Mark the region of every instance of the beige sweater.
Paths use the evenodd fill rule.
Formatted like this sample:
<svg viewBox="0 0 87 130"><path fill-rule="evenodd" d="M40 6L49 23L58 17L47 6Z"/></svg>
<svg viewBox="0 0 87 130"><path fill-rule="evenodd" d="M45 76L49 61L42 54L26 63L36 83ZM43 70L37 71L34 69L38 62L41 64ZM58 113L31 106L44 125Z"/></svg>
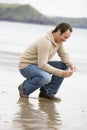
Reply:
<svg viewBox="0 0 87 130"><path fill-rule="evenodd" d="M66 65L70 67L72 64L72 63L69 57L68 52L67 54L64 48L63 43L59 44L54 41L54 38L52 34L52 31L49 31L46 35L42 37L34 43L30 45L27 49L23 54L20 59L19 64L19 69L22 69L31 64L38 64L38 67L43 70L48 72L54 75L59 76L61 77L63 72L63 70L55 68L48 64L48 60L49 62L55 54L58 53L58 54L61 59Z"/></svg>

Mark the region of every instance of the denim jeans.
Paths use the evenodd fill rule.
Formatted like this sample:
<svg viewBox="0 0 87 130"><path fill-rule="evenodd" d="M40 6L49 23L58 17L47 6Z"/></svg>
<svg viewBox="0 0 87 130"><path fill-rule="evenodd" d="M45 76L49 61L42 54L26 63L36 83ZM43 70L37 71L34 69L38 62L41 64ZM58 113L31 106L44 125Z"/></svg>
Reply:
<svg viewBox="0 0 87 130"><path fill-rule="evenodd" d="M26 78L24 82L23 83L23 88L27 95L29 95L33 92L39 88L40 88L40 92L41 90L43 93L43 91L48 95L53 96L57 93L59 88L61 84L64 79L64 77L58 77L47 72L40 69L37 64L32 64L28 66L23 69L20 69L21 74ZM68 68L63 62L59 61L51 61L47 63L51 65L54 67L59 68L57 69L67 70Z"/></svg>

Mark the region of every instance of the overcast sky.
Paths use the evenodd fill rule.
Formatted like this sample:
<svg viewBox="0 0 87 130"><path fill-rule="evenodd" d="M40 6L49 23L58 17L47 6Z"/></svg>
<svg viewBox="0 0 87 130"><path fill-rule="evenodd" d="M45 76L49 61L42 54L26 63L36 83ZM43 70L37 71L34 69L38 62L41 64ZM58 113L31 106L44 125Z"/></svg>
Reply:
<svg viewBox="0 0 87 130"><path fill-rule="evenodd" d="M71 17L78 17L76 18L81 17L86 17L87 19L87 0L0 0L0 3L15 3L26 4L30 4L35 8L37 9L42 13L46 15L54 16L58 16Z"/></svg>

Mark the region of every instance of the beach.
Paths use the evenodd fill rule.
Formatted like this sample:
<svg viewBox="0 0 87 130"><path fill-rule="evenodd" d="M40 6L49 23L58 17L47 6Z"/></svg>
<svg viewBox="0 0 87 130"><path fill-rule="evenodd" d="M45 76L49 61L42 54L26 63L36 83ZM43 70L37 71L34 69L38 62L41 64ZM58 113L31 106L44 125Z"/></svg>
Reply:
<svg viewBox="0 0 87 130"><path fill-rule="evenodd" d="M28 39L28 31L30 32L27 27L31 25L25 24L21 24L20 29L20 30L25 29L21 33L14 29L14 28L19 29L19 23L12 23L4 22L0 24L1 29L3 23L5 27L2 31L0 29L0 36L1 34L0 43L0 130L78 130L76 129L83 130L87 130L87 100L86 102L87 96L87 91L86 87L87 87L86 83L87 77L87 54L86 49L87 51L87 45L83 48L82 49L81 43L86 45L87 37L87 30L75 30L75 34L77 34L77 32L81 32L81 35L79 34L81 39L78 39L74 45L70 45L70 50L69 50L72 55L72 56L75 61L77 67L77 71L69 78L65 78L65 79L58 92L56 96L60 97L62 101L61 102L53 101L48 99L44 99L38 98L39 93L39 89L37 90L29 96L29 99L20 98L19 95L18 90L18 86L24 79L19 72L18 67L18 61L22 51L23 51L24 47L27 43ZM46 31L50 28L46 26L43 26L43 28L39 34L43 31L44 32ZM38 37L36 33L32 31L31 37L30 41L34 40L32 36L35 33L35 39ZM15 38L14 35L16 32L20 35L19 36ZM77 35L76 36L76 37L69 39L75 42ZM10 30L8 34L8 23ZM32 28L36 29L36 28L35 24ZM11 28L13 28L13 32L12 34ZM26 39L25 45L24 42L24 39ZM42 28L42 27L38 26L37 28ZM10 38L10 34L12 35ZM23 35L24 37L21 36ZM67 49L69 48L68 46Z"/></svg>

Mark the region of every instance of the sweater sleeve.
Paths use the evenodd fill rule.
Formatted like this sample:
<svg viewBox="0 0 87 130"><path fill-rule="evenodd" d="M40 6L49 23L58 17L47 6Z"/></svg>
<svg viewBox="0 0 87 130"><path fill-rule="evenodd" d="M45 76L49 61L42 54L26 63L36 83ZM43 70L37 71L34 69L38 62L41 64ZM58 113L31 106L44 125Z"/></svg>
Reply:
<svg viewBox="0 0 87 130"><path fill-rule="evenodd" d="M73 63L71 60L69 55L66 51L63 44L62 44L58 50L57 52L61 59L66 65L70 67Z"/></svg>
<svg viewBox="0 0 87 130"><path fill-rule="evenodd" d="M48 60L51 46L51 43L47 41L43 42L42 41L42 45L41 43L37 45L39 46L37 47L38 59L38 67L45 71L46 71L54 75L61 77L63 72L61 69L58 69L48 64Z"/></svg>

